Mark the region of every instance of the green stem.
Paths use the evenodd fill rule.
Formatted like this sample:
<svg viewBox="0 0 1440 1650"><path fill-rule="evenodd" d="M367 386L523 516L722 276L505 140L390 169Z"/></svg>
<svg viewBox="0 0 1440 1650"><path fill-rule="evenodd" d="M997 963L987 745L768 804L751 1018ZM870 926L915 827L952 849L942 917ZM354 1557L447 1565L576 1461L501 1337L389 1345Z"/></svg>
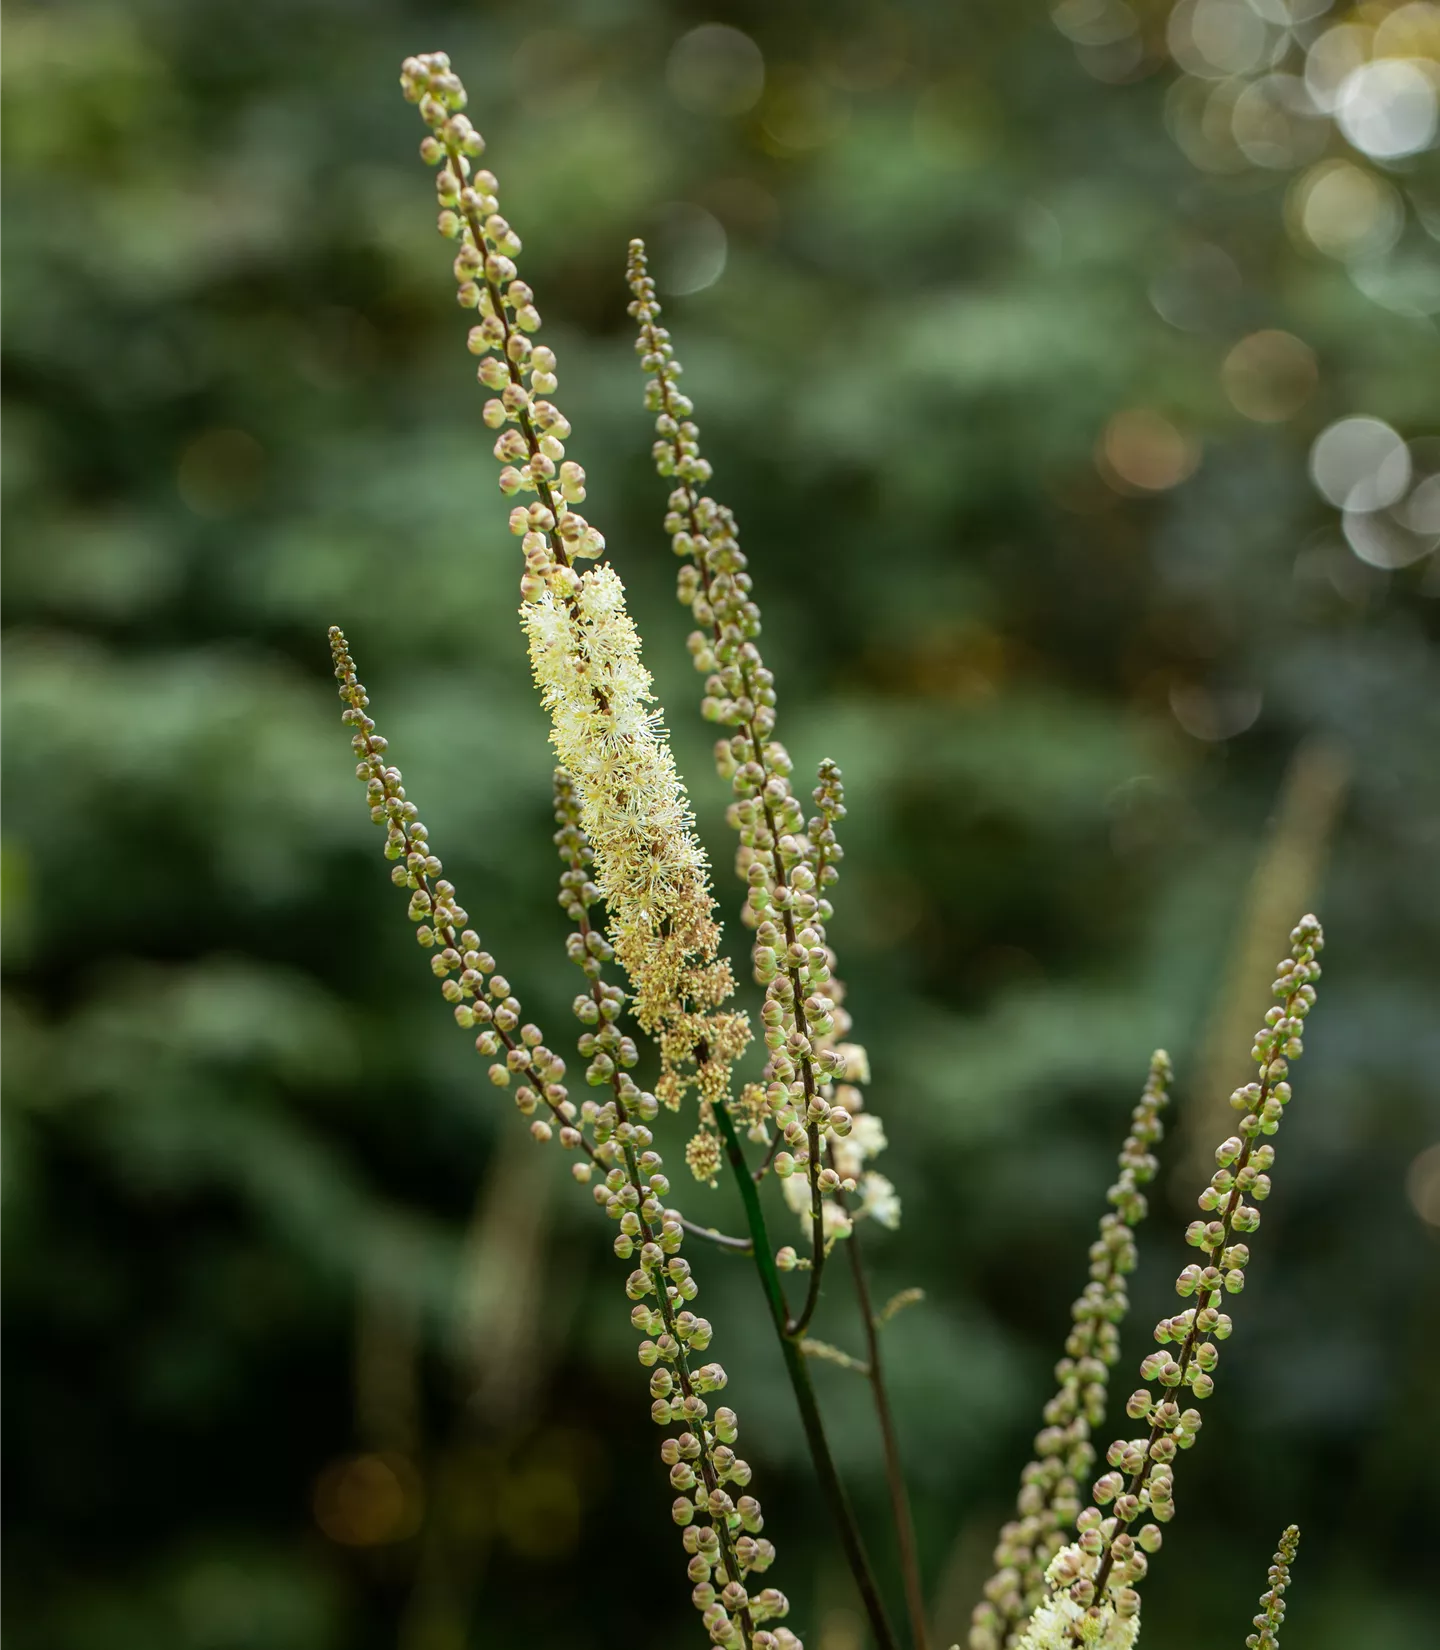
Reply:
<svg viewBox="0 0 1440 1650"><path fill-rule="evenodd" d="M767 1300L815 1469L838 1529L844 1552L880 1650L898 1650L897 1640L889 1623L849 1499L834 1463L815 1396L806 1359L798 1338L788 1332L789 1313L766 1227L758 1190L751 1176L735 1127L723 1103L714 1108L740 1192L753 1242L756 1267Z"/></svg>

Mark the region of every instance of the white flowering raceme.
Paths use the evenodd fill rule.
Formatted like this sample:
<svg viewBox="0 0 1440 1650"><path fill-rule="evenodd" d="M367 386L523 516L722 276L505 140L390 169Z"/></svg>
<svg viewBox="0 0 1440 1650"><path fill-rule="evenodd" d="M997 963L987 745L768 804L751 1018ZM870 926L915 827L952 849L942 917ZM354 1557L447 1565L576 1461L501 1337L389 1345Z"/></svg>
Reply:
<svg viewBox="0 0 1440 1650"><path fill-rule="evenodd" d="M840 1044L836 1051L844 1058L846 1071L853 1081L837 1085L836 1098L849 1115L849 1131L843 1135L830 1128L826 1137L831 1164L842 1179L856 1182L860 1201L854 1213L877 1221L891 1230L899 1229L901 1213L901 1198L889 1178L865 1166L888 1147L882 1120L872 1112L860 1109L865 1103L855 1083L868 1081L870 1075L867 1051L857 1043Z"/></svg>
<svg viewBox="0 0 1440 1650"><path fill-rule="evenodd" d="M534 674L552 721L552 743L579 796L583 828L594 854L595 877L608 907L610 937L633 988L636 1020L660 1040L664 1071L656 1092L674 1106L689 1082L698 1080L704 1099L715 1100L727 1089L729 1065L748 1042L748 1024L741 1013L714 1013L734 989L729 964L717 955L720 935L704 852L694 833L692 813L641 656L639 635L626 607L621 579L603 563L542 592L521 607ZM682 1074L688 1061L695 1061L696 1073Z"/></svg>
<svg viewBox="0 0 1440 1650"><path fill-rule="evenodd" d="M886 1176L876 1172L867 1173L861 1183L861 1212L892 1230L899 1228L901 1211L901 1202L893 1184Z"/></svg>
<svg viewBox="0 0 1440 1650"><path fill-rule="evenodd" d="M623 585L611 566L602 563L580 577L573 607L548 591L520 609L530 640L532 666L553 723L552 742L580 792L584 828L594 850L600 883L617 921L640 923L652 931L666 917L699 907L705 920L713 903L706 887L707 861L693 830L693 816L655 703L650 675L641 662L638 632L625 607Z"/></svg>
<svg viewBox="0 0 1440 1650"><path fill-rule="evenodd" d="M1094 1573L1096 1561L1075 1544L1059 1550L1045 1573L1050 1591L1035 1611L1015 1647L1020 1650L1132 1650L1139 1635L1139 1597L1125 1588L1127 1611L1123 1615L1112 1597L1099 1606L1084 1607L1069 1596L1068 1588L1077 1578Z"/></svg>
<svg viewBox="0 0 1440 1650"><path fill-rule="evenodd" d="M850 1133L842 1138L832 1129L827 1136L833 1166L842 1177L859 1178L866 1160L877 1156L886 1149L887 1142L882 1123L878 1116L868 1111L852 1114Z"/></svg>
<svg viewBox="0 0 1440 1650"><path fill-rule="evenodd" d="M871 1075L868 1052L862 1045L852 1042L838 1042L835 1046L835 1052L842 1063L842 1077L851 1084L868 1084L871 1080Z"/></svg>
<svg viewBox="0 0 1440 1650"><path fill-rule="evenodd" d="M803 1173L796 1173L780 1181L786 1203L800 1219L803 1231L808 1235L811 1228L811 1197L808 1179ZM826 1243L849 1236L853 1223L852 1214L837 1203L827 1199L822 1205L822 1216Z"/></svg>

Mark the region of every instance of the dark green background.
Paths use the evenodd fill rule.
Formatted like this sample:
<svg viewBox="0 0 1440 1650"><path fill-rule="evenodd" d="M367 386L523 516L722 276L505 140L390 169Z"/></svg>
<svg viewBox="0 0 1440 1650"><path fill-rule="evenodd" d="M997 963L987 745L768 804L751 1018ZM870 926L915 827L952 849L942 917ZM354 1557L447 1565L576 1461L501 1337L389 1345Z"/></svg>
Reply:
<svg viewBox="0 0 1440 1650"><path fill-rule="evenodd" d="M1434 325L1388 314L1285 234L1282 175L1202 176L1164 134L1165 67L1126 86L1091 79L1041 14L1012 4L727 7L766 54L768 100L736 117L682 109L663 72L674 40L713 13L659 0L555 0L543 7L320 0L10 4L6 28L6 1462L8 1643L16 1650L295 1650L700 1644L608 1228L491 1089L417 954L358 790L328 671L325 625L341 622L446 868L528 1007L561 1042L573 987L552 890L546 737L515 619L517 562L398 61L444 45L465 78L552 342L596 521L628 586L731 915L730 847L688 666L624 305L623 248L677 200L707 204L730 232L724 277L668 308L723 498L739 512L796 762L841 761L851 802L834 932L906 1211L902 1232L870 1241L880 1291L926 1287L888 1342L941 1647L962 1634L1043 1400L1125 1119L1156 1043L1178 1059L1177 1107L1218 1137L1228 1113L1192 1082L1233 962L1286 767L1308 738L1349 773L1318 906L1331 943L1248 1287L1145 1603L1151 1648L1241 1645L1279 1528L1304 1525L1287 1645L1314 1650L1418 1646L1434 1628L1437 1242L1405 1197L1406 1168L1435 1139L1440 853L1435 572L1381 573L1351 558L1304 468L1316 432L1355 411L1433 434L1440 368ZM811 1650L862 1643L749 1271L703 1252L694 1257L797 1628ZM1217 369L1236 338L1263 326L1299 333L1318 354L1319 389L1290 423L1248 424L1223 396ZM1153 499L1115 492L1092 462L1108 418L1152 406L1204 444L1194 479ZM1196 1169L1156 1191L1116 1390L1128 1393L1183 1249ZM820 1370L841 1456L892 1584L874 1435L860 1382ZM1203 241L1226 249L1243 276L1184 333L1160 320L1146 293ZM1167 708L1174 683L1262 690L1259 721L1228 742L1190 738ZM351 1456L379 1452L408 1497L378 1545L336 1540L367 1507ZM777 154L778 97L818 119L819 143ZM1231 1026L1229 1082L1241 1079L1264 985ZM819 1332L854 1345L850 1303L837 1280Z"/></svg>

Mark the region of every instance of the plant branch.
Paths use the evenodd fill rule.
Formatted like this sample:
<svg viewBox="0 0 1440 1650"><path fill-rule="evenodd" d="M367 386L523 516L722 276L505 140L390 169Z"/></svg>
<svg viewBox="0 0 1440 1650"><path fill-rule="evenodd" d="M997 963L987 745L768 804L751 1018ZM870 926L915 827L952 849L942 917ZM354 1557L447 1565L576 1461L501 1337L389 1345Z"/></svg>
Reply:
<svg viewBox="0 0 1440 1650"><path fill-rule="evenodd" d="M807 1356L817 1358L858 1374L869 1376L869 1365L829 1343L811 1338L806 1338L800 1342L801 1349Z"/></svg>
<svg viewBox="0 0 1440 1650"><path fill-rule="evenodd" d="M879 1334L880 1320L874 1313L859 1244L859 1221L846 1241L854 1285L864 1327L868 1354L867 1374L881 1432L887 1484L890 1496L914 1650L927 1650L925 1605L912 1512L903 1472L883 1370Z"/></svg>
<svg viewBox="0 0 1440 1650"><path fill-rule="evenodd" d="M818 1478L838 1529L845 1555L880 1650L898 1650L897 1640L888 1619L849 1499L834 1463L813 1388L805 1354L788 1329L788 1309L768 1237L757 1188L752 1179L732 1120L723 1104L714 1109L740 1191L752 1237L756 1267L767 1300Z"/></svg>
<svg viewBox="0 0 1440 1650"><path fill-rule="evenodd" d="M722 1249L748 1255L753 1253L753 1240L749 1238L734 1237L700 1225L683 1216L678 1216L679 1223L686 1232L695 1237L714 1244Z"/></svg>

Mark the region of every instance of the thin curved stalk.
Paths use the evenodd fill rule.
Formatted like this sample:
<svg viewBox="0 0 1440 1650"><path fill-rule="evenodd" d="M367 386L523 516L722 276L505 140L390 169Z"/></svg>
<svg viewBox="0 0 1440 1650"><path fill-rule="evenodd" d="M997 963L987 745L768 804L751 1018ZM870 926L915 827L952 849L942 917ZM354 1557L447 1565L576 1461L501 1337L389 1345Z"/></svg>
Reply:
<svg viewBox="0 0 1440 1650"><path fill-rule="evenodd" d="M862 1316L868 1355L867 1375L882 1437L884 1462L891 1503L914 1650L928 1650L925 1605L911 1505L905 1483L881 1357L879 1326L874 1312L858 1242L858 1222L846 1242L859 1308Z"/></svg>
<svg viewBox="0 0 1440 1650"><path fill-rule="evenodd" d="M690 1235L713 1244L724 1250L746 1255L753 1253L753 1239L731 1236L698 1224L683 1216L679 1216L679 1224Z"/></svg>

